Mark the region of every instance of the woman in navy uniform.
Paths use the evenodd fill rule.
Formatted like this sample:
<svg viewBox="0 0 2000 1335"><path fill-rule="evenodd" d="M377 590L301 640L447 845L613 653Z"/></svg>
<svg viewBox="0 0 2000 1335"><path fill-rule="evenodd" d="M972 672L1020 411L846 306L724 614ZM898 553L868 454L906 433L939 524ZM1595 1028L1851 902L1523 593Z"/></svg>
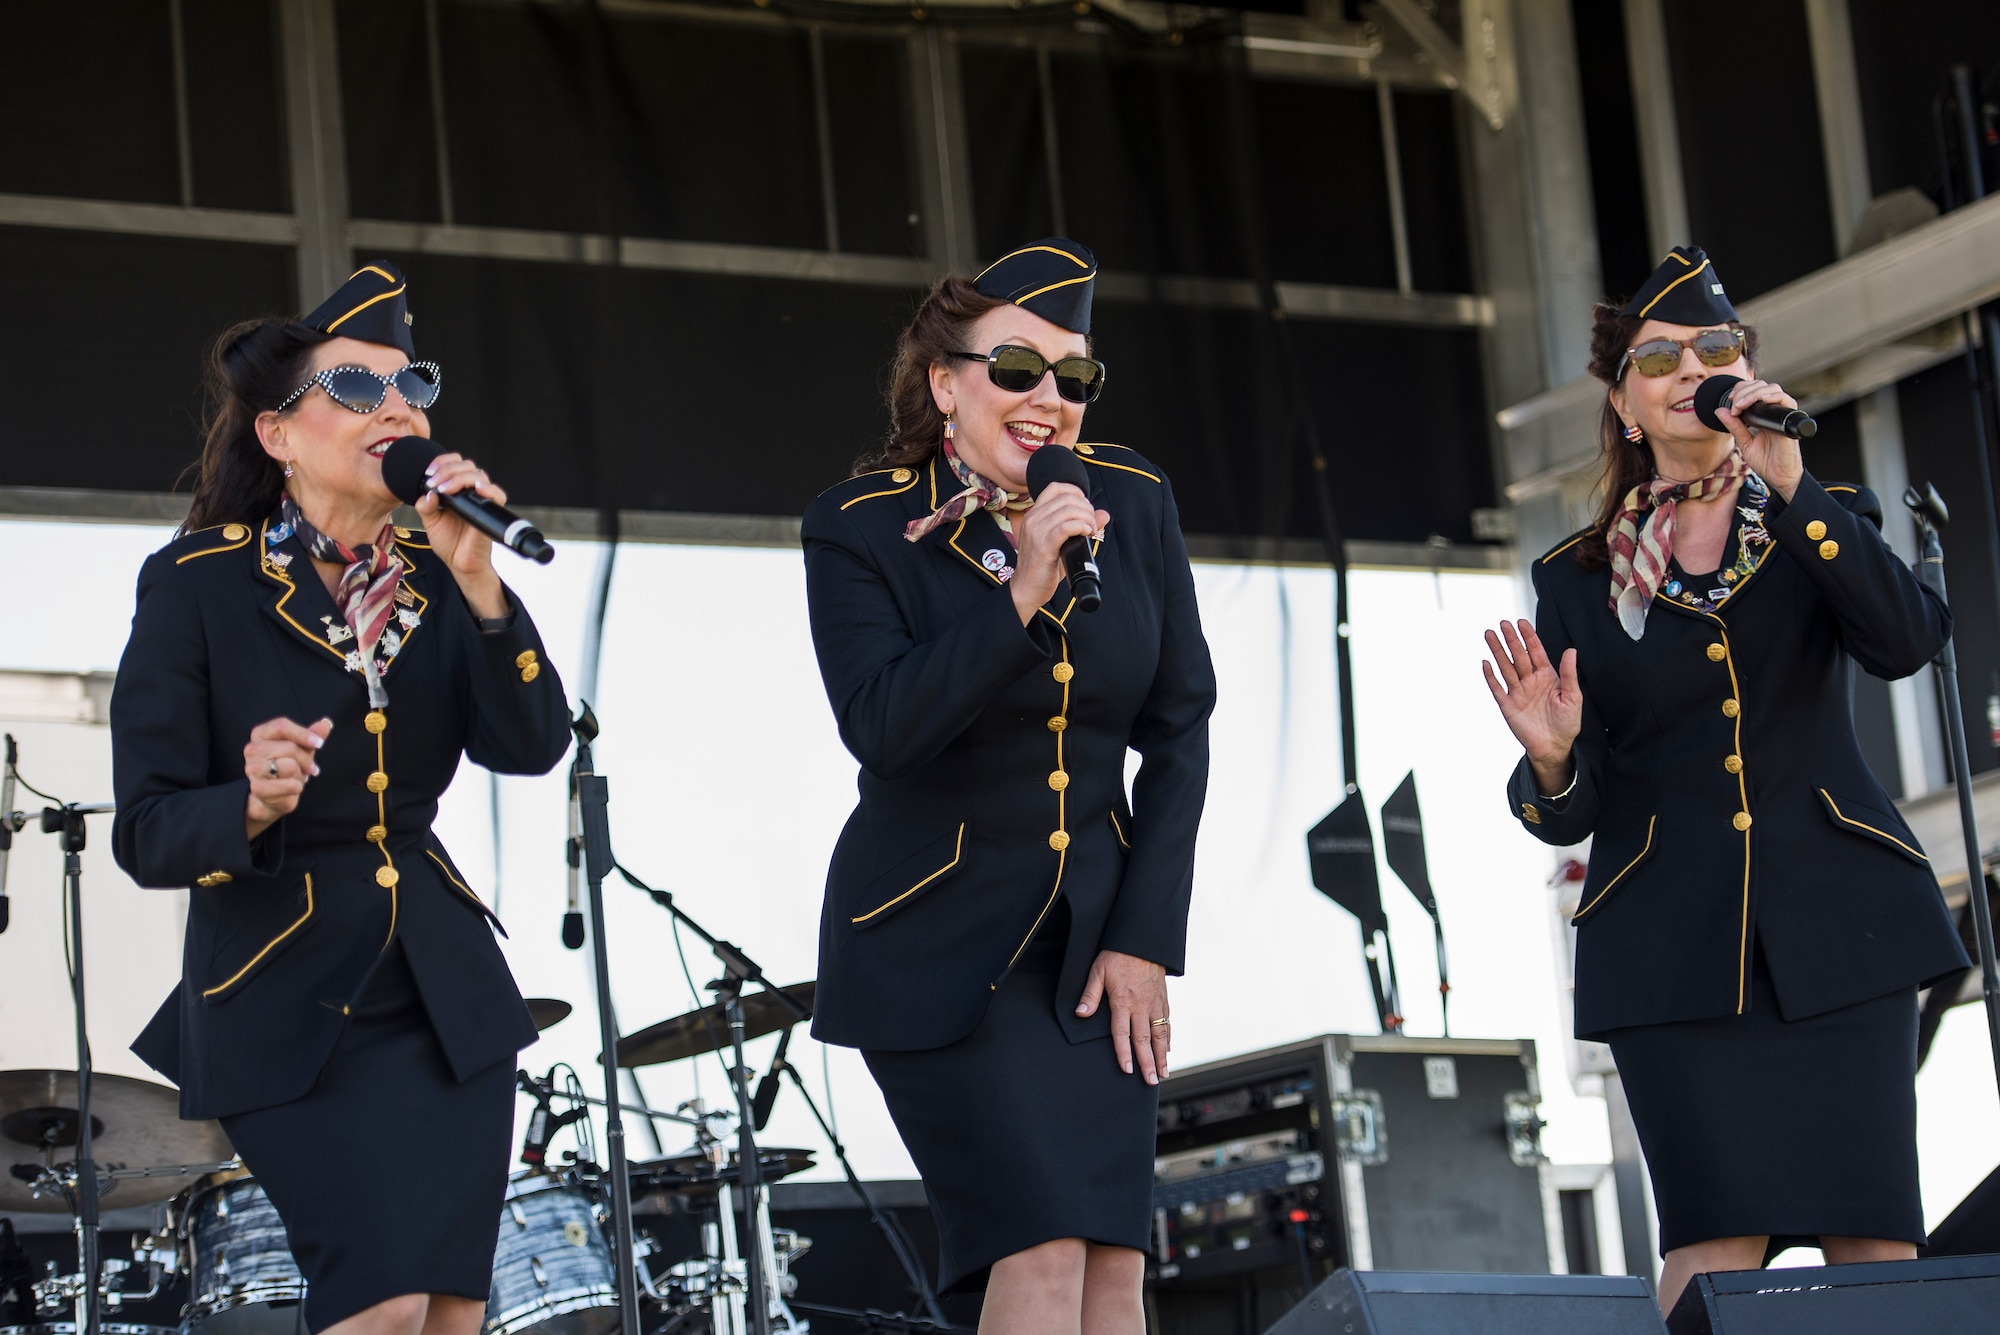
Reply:
<svg viewBox="0 0 2000 1335"><path fill-rule="evenodd" d="M305 1325L353 1335L472 1335L482 1322L507 1171L515 1056L535 1032L494 937L495 920L429 828L462 754L496 772L540 774L554 767L567 746L567 702L531 620L492 568L489 541L437 504L435 493L469 489L498 501L505 494L457 454L438 458L420 532L393 526L379 455L396 437L426 434L440 372L415 358L402 275L381 261L367 266L303 320L254 320L225 332L211 360L213 405L191 515L178 538L146 561L112 701L117 861L141 886L190 888L182 980L133 1049L180 1086L183 1117L218 1119L282 1218L307 1285ZM407 1141L423 1152L405 1163L394 1158Z"/></svg>
<svg viewBox="0 0 2000 1335"><path fill-rule="evenodd" d="M861 1049L928 1190L941 1238L942 1288L986 1288L982 1332L1141 1332L1143 1251L1149 1245L1157 1089L1170 1048L1166 974L1182 972L1196 830L1205 795L1214 680L1172 492L1159 468L1128 448L1077 443L1084 409L1102 387L1105 368L1087 355L1095 259L1078 243L1052 237L1006 255L973 280L949 274L926 297L900 340L890 388L891 435L882 453L809 506L803 532L813 639L841 737L860 763L859 802L832 855L822 919L816 1037ZM1077 610L1058 553L1069 537L1093 537L1105 594L1100 611ZM1025 468L1035 449L1074 449L1094 493L1055 483L1030 503ZM1142 756L1129 804L1123 778L1128 747Z"/></svg>
<svg viewBox="0 0 2000 1335"><path fill-rule="evenodd" d="M1757 378L1755 334L1740 323L1707 256L1693 247L1672 252L1631 303L1597 307L1590 371L1609 386L1599 428L1607 488L1597 522L1533 562L1537 618L1488 632L1487 683L1525 753L1509 784L1509 803L1528 831L1550 845L1594 841L1575 923L1575 1032L1611 1044L1652 1175L1665 1262L1658 1293L1668 1309L1693 1273L1760 1267L1772 1243L1817 1242L1830 1263L1907 1258L1924 1239L1915 1143L1916 989L1968 966L1926 856L1861 757L1850 708L1853 665L1890 680L1916 673L1948 639L1951 615L1883 541L1880 502L1867 488L1819 481L1804 469L1798 441L1746 426L1739 414L1753 403L1797 406L1779 387ZM1694 390L1711 374L1741 375L1715 433L1692 412Z"/></svg>

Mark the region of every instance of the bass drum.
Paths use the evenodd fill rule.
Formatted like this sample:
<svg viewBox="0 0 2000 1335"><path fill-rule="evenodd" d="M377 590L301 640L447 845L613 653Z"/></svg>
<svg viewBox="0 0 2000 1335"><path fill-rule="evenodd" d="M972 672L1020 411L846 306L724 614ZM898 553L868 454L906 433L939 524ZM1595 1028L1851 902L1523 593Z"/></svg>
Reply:
<svg viewBox="0 0 2000 1335"><path fill-rule="evenodd" d="M181 1229L191 1257L188 1272L190 1300L183 1314L182 1335L305 1335L300 1304L306 1285L291 1255L286 1228L255 1178L240 1177L196 1191L191 1199Z"/></svg>
<svg viewBox="0 0 2000 1335"><path fill-rule="evenodd" d="M512 1176L501 1215L490 1296L483 1329L487 1335L601 1335L615 1326L618 1320L616 1275L604 1226L607 1211L597 1190L578 1181L573 1174L554 1175L530 1169Z"/></svg>

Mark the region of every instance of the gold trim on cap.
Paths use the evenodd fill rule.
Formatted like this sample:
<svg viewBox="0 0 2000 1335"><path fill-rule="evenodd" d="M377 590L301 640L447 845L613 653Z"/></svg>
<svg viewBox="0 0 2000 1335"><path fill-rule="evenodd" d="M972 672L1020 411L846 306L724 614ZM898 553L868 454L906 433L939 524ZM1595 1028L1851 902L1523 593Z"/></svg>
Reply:
<svg viewBox="0 0 2000 1335"><path fill-rule="evenodd" d="M350 310L339 318L328 324L324 332L331 334L342 324L369 307L383 300L400 295L406 290L406 284L371 298ZM381 273L378 268L374 272Z"/></svg>
<svg viewBox="0 0 2000 1335"><path fill-rule="evenodd" d="M998 258L977 274L972 281L976 283L995 268L1012 258L1029 253L1042 252L1058 255L1083 268L1091 267L1075 255L1056 247L1040 245L1032 245L1015 250Z"/></svg>
<svg viewBox="0 0 2000 1335"><path fill-rule="evenodd" d="M1654 306L1676 287L1701 273L1709 267L1709 260L1705 258L1700 266L1683 275L1667 285L1643 308L1637 313L1640 318L1645 318ZM1684 258L1680 262L1687 263ZM1672 258L1682 258L1676 255Z"/></svg>

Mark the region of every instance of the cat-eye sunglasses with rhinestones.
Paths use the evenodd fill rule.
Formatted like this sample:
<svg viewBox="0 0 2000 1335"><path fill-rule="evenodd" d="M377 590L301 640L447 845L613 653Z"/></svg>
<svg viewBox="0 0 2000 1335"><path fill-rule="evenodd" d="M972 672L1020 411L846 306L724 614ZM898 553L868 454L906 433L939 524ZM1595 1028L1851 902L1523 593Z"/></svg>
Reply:
<svg viewBox="0 0 2000 1335"><path fill-rule="evenodd" d="M1671 374L1679 367L1684 349L1692 349L1701 363L1711 368L1727 366L1741 358L1745 347L1745 335L1740 329L1724 328L1705 331L1686 341L1661 338L1646 341L1628 349L1621 360L1615 380L1620 379L1627 362L1648 378L1660 378Z"/></svg>
<svg viewBox="0 0 2000 1335"><path fill-rule="evenodd" d="M1067 357L1051 363L1033 348L1002 344L989 353L953 352L952 356L959 359L985 362L992 384L1009 393L1026 393L1033 390L1050 371L1054 370L1056 390L1060 397L1074 403L1089 404L1101 394L1107 369L1102 362L1086 357Z"/></svg>
<svg viewBox="0 0 2000 1335"><path fill-rule="evenodd" d="M410 363L391 375L385 375L357 366L338 366L319 371L277 407L277 411L284 411L317 385L336 403L358 414L370 414L380 409L392 385L411 409L428 409L437 401L441 385L441 369L433 362Z"/></svg>

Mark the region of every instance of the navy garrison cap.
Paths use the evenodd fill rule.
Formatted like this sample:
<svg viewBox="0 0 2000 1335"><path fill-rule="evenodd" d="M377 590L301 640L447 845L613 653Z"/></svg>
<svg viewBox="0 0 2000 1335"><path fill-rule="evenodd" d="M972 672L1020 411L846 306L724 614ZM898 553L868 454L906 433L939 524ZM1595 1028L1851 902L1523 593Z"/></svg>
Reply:
<svg viewBox="0 0 2000 1335"><path fill-rule="evenodd" d="M1090 331L1092 299L1098 265L1091 251L1075 241L1054 236L1025 245L997 259L974 279L976 289L984 295L1007 301L1072 332L1086 334Z"/></svg>
<svg viewBox="0 0 2000 1335"><path fill-rule="evenodd" d="M413 321L405 303L406 281L399 268L386 261L376 260L362 266L320 306L302 318L301 323L320 332L398 348L409 358L416 357L411 328Z"/></svg>
<svg viewBox="0 0 2000 1335"><path fill-rule="evenodd" d="M1708 256L1699 246L1674 247L1634 297L1622 308L1621 313L1687 326L1712 326L1740 320L1731 304Z"/></svg>

